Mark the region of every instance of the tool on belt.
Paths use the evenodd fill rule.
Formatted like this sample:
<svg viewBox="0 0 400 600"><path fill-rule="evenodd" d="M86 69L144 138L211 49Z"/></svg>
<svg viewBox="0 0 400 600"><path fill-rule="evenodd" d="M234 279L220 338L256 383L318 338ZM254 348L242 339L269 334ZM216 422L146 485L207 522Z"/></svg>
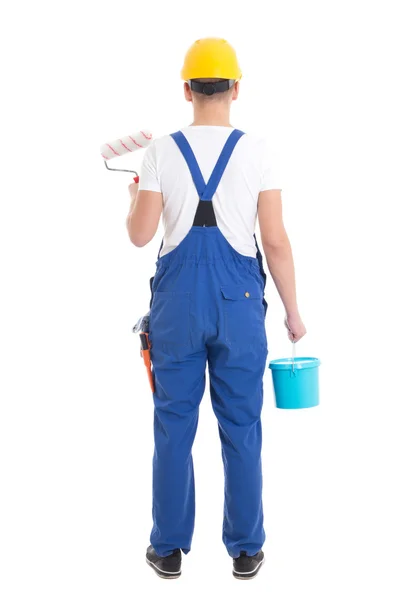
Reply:
<svg viewBox="0 0 400 600"><path fill-rule="evenodd" d="M151 363L150 350L151 346L149 340L149 333L142 332L139 334L141 346L141 355L144 361L144 365L145 365L150 386L152 392L153 394L155 390L152 370Z"/></svg>
<svg viewBox="0 0 400 600"><path fill-rule="evenodd" d="M151 364L151 358L150 353L151 345L149 339L149 313L139 319L133 328L133 333L139 333L141 348L140 352L143 359L147 374L150 385L151 390L154 394L155 389L154 386L154 381Z"/></svg>

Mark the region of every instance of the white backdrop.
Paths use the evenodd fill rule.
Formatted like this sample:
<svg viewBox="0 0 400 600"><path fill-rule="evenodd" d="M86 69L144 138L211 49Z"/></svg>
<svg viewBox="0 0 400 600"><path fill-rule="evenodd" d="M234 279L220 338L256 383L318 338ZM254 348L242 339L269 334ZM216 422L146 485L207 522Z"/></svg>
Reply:
<svg viewBox="0 0 400 600"><path fill-rule="evenodd" d="M40 1L9 6L0 29L3 61L1 179L1 397L0 594L3 600L125 599L159 595L167 599L227 595L238 600L245 592L276 600L325 600L366 596L399 600L399 514L398 259L399 146L398 27L394 2L314 1L181 2L72 1L63 4ZM237 49L244 73L240 97L234 108L232 123L244 130L264 132L279 155L284 176L284 218L294 250L301 312L309 333L298 345L298 353L321 357L321 407L312 410L287 413L274 408L269 369L265 376L264 447L266 565L254 583L235 582L221 538L223 486L218 433L208 394L204 397L194 453L197 490L197 520L192 552L185 558L183 578L174 582L159 581L144 562L151 522L152 402L132 325L148 306L149 286L162 231L146 249L133 248L125 231L130 174L107 172L98 152L101 143L147 126L159 137L191 122L190 106L184 103L179 73L185 50L195 39L209 35L226 37ZM291 350L283 326L283 310L270 277L267 285L269 358L287 356ZM140 166L140 152L119 162L120 168Z"/></svg>

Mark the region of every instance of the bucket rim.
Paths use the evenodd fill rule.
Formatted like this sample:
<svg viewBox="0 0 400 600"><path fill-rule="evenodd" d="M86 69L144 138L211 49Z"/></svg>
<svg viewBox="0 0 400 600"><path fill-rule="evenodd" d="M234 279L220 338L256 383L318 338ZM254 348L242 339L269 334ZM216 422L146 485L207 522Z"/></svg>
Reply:
<svg viewBox="0 0 400 600"><path fill-rule="evenodd" d="M272 370L288 370L293 368L293 360L294 362L294 369L307 369L316 368L321 365L321 360L315 357L295 357L294 359L290 358L284 358L271 360L268 367Z"/></svg>

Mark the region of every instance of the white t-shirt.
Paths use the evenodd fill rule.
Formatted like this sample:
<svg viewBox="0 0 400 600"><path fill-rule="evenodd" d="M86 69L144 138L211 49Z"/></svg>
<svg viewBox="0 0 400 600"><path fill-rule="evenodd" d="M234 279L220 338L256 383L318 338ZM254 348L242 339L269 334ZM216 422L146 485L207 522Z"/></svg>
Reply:
<svg viewBox="0 0 400 600"><path fill-rule="evenodd" d="M257 217L258 194L262 191L272 189L281 189L280 178L264 139L245 133L238 141L212 201L218 227L231 246L242 255L256 257L256 250L253 236ZM165 231L161 257L179 245L192 227L199 200L188 166L175 141L169 135L154 140L145 153L142 166L139 186L140 190L161 192L163 196L163 220ZM224 145L233 128L222 126L189 126L181 130L190 144L206 183L207 183Z"/></svg>

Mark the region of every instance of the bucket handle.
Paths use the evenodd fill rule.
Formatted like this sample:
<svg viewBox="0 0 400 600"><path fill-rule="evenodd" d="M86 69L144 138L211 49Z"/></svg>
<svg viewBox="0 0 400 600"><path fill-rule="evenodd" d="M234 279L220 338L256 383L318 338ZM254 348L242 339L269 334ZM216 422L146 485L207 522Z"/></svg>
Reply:
<svg viewBox="0 0 400 600"><path fill-rule="evenodd" d="M296 375L295 368L295 364L296 352L295 343L293 340L292 345L292 374L295 375Z"/></svg>

